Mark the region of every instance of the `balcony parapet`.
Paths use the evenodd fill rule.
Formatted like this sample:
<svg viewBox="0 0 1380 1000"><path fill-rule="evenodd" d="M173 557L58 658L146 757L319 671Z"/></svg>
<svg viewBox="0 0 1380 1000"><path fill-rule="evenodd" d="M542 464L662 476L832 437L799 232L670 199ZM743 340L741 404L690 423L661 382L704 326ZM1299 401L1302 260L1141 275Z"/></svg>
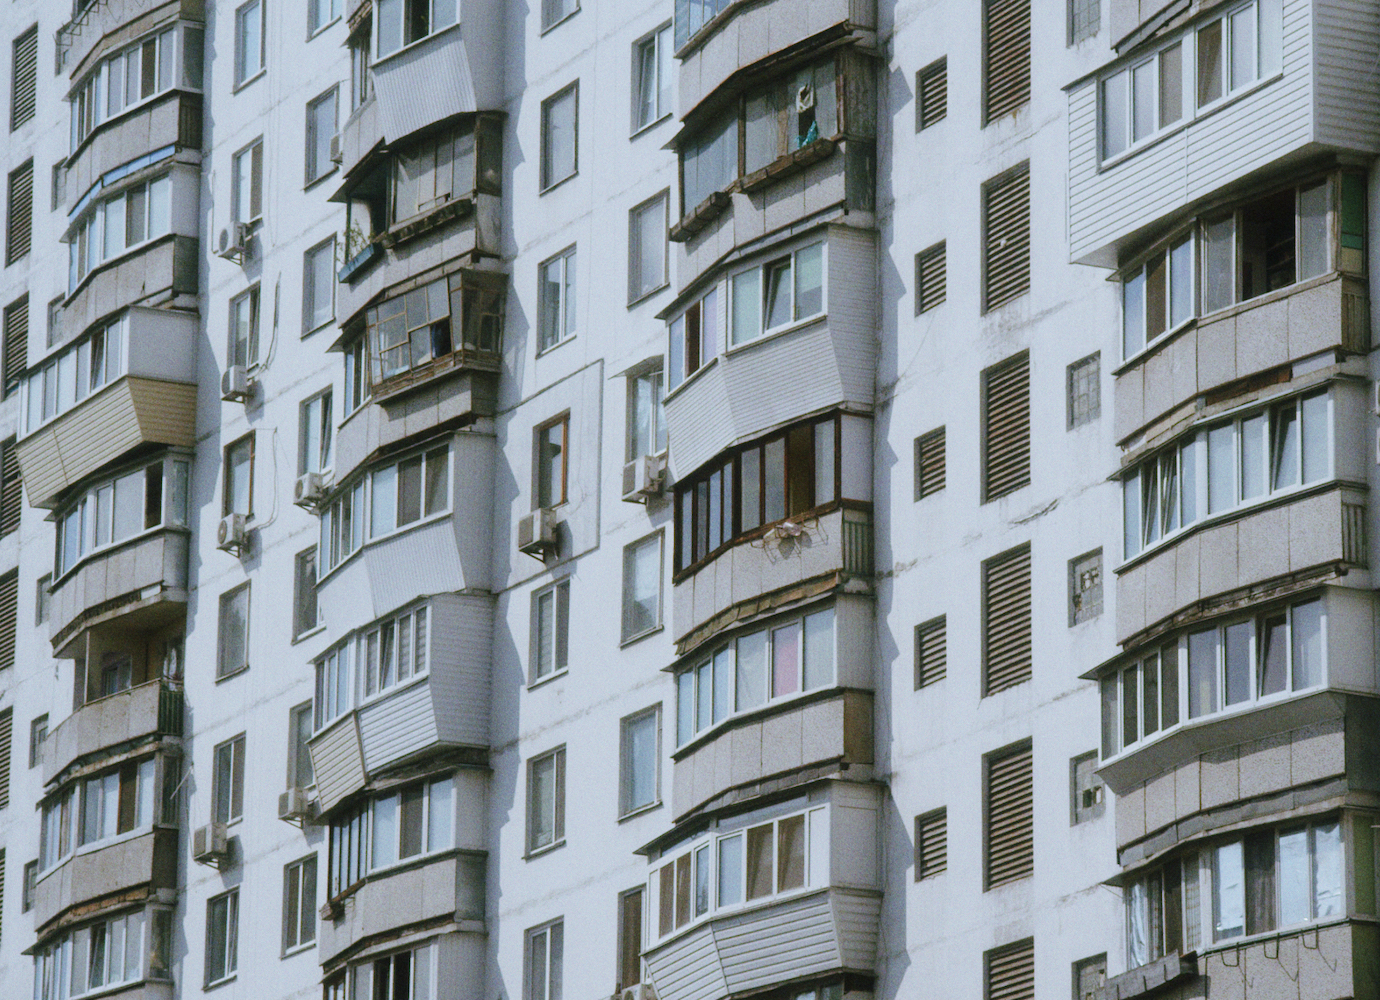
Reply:
<svg viewBox="0 0 1380 1000"><path fill-rule="evenodd" d="M202 140L203 97L199 92L171 91L119 117L98 125L64 166L66 203L63 207L70 211L103 177L133 160L132 153L149 153L173 147L179 151L179 163L199 163Z"/></svg>
<svg viewBox="0 0 1380 1000"><path fill-rule="evenodd" d="M43 784L51 783L82 757L141 740L163 736L181 737L183 730L183 690L160 679L147 682L119 693L88 702L65 719L43 740L41 757Z"/></svg>
<svg viewBox="0 0 1380 1000"><path fill-rule="evenodd" d="M91 907L82 905L109 899L112 904L124 904L174 894L177 886L178 844L179 831L173 828L156 827L150 831L89 850L80 850L38 880L34 887L34 922L41 935L46 935L68 923L89 917ZM69 914L71 919L60 919Z"/></svg>

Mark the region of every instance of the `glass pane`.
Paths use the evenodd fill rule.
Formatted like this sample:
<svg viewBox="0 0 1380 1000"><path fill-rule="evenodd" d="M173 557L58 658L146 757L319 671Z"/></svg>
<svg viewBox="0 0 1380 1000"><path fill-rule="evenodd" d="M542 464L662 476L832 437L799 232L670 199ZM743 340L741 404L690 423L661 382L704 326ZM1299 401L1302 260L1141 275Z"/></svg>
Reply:
<svg viewBox="0 0 1380 1000"><path fill-rule="evenodd" d="M1165 127L1179 120L1182 116L1182 45L1177 43L1162 51L1159 56L1160 64L1159 123L1161 127Z"/></svg>
<svg viewBox="0 0 1380 1000"><path fill-rule="evenodd" d="M1124 71L1105 81L1102 86L1102 104L1103 158L1112 157L1125 150L1128 144L1129 118L1128 76Z"/></svg>
<svg viewBox="0 0 1380 1000"><path fill-rule="evenodd" d="M804 669L804 690L810 690L833 683L834 679L834 612L832 608L806 617L804 621L805 656Z"/></svg>
<svg viewBox="0 0 1380 1000"><path fill-rule="evenodd" d="M1328 196L1328 186L1326 181L1299 191L1299 232L1300 242L1298 262L1300 280L1322 275L1328 270L1328 256L1329 233L1327 208Z"/></svg>
<svg viewBox="0 0 1380 1000"><path fill-rule="evenodd" d="M1275 410L1272 415L1273 421L1271 432L1272 456L1271 488L1275 490L1297 485L1299 478L1299 431L1296 406L1292 402Z"/></svg>
<svg viewBox="0 0 1380 1000"><path fill-rule="evenodd" d="M785 438L778 438L765 444L764 491L764 524L778 521L785 517Z"/></svg>
<svg viewBox="0 0 1380 1000"><path fill-rule="evenodd" d="M761 502L761 449L753 448L742 453L740 460L741 479L740 484L740 530L745 533L754 530L762 523Z"/></svg>
<svg viewBox="0 0 1380 1000"><path fill-rule="evenodd" d="M1298 691L1321 684L1323 680L1322 602L1316 600L1294 606L1290 609L1291 625L1293 690Z"/></svg>
<svg viewBox="0 0 1380 1000"><path fill-rule="evenodd" d="M1133 141L1138 141L1148 136L1156 130L1157 99L1156 86L1157 62L1152 59L1132 69L1133 105Z"/></svg>
<svg viewBox="0 0 1380 1000"><path fill-rule="evenodd" d="M805 883L805 815L797 815L780 820L778 824L777 881L777 889L782 892L803 887Z"/></svg>
<svg viewBox="0 0 1380 1000"><path fill-rule="evenodd" d="M754 268L734 276L732 280L732 303L731 342L736 345L750 341L761 334L760 298L760 270Z"/></svg>
<svg viewBox="0 0 1380 1000"><path fill-rule="evenodd" d="M1251 650L1252 626L1249 621L1228 625L1225 630L1225 705L1233 705L1249 700L1251 691Z"/></svg>
<svg viewBox="0 0 1380 1000"><path fill-rule="evenodd" d="M710 845L705 844L694 852L694 916L701 916L708 912L709 906L710 882Z"/></svg>
<svg viewBox="0 0 1380 1000"><path fill-rule="evenodd" d="M423 849L425 786L406 789L401 793L400 818L400 858L412 857L421 853Z"/></svg>
<svg viewBox="0 0 1380 1000"><path fill-rule="evenodd" d="M817 507L831 502L837 498L835 483L836 476L835 461L835 421L831 419L816 424L814 430L814 502Z"/></svg>
<svg viewBox="0 0 1380 1000"><path fill-rule="evenodd" d="M1147 735L1154 733L1159 727L1159 704L1160 700L1159 683L1159 656L1152 655L1141 664L1142 692L1143 732Z"/></svg>
<svg viewBox="0 0 1380 1000"><path fill-rule="evenodd" d="M823 312L823 244L816 244L798 251L795 258L796 270L796 291L795 314L797 320Z"/></svg>
<svg viewBox="0 0 1380 1000"><path fill-rule="evenodd" d="M1216 21L1199 30L1197 36L1197 91L1197 105L1201 107L1221 97L1223 92L1222 37L1222 22Z"/></svg>
<svg viewBox="0 0 1380 1000"><path fill-rule="evenodd" d="M1119 678L1114 674L1102 678L1100 683L1102 710L1102 759L1107 760L1119 751L1117 710L1118 700Z"/></svg>
<svg viewBox="0 0 1380 1000"><path fill-rule="evenodd" d="M1143 270L1138 270L1135 274L1124 281L1122 298L1123 314L1123 357L1129 358L1143 349L1145 342L1145 318L1144 314L1145 280Z"/></svg>
<svg viewBox="0 0 1380 1000"><path fill-rule="evenodd" d="M1193 315L1193 241L1189 236L1170 249L1170 325L1175 328Z"/></svg>
<svg viewBox="0 0 1380 1000"><path fill-rule="evenodd" d="M734 660L733 651L730 646L716 653L713 660L713 717L715 722L721 721L733 711L732 701L734 690Z"/></svg>
<svg viewBox="0 0 1380 1000"><path fill-rule="evenodd" d="M1128 559L1138 554L1141 548L1141 478L1139 473L1133 473L1123 484L1124 556Z"/></svg>
<svg viewBox="0 0 1380 1000"><path fill-rule="evenodd" d="M1139 739L1138 707L1139 703L1139 674L1136 665L1123 670L1122 677L1121 705L1122 709L1122 744L1127 747Z"/></svg>
<svg viewBox="0 0 1380 1000"><path fill-rule="evenodd" d="M429 787L430 797L428 808L428 822L427 851L435 851L449 848L452 844L452 833L454 806L453 801L453 781L447 778L432 783Z"/></svg>
<svg viewBox="0 0 1380 1000"><path fill-rule="evenodd" d="M1232 508L1236 502L1235 434L1233 425L1228 424L1211 429L1207 434L1208 448L1209 513L1215 513Z"/></svg>
<svg viewBox="0 0 1380 1000"><path fill-rule="evenodd" d="M395 795L377 799L373 805L372 850L372 867L376 868L393 863L397 860L398 799Z"/></svg>
<svg viewBox="0 0 1380 1000"><path fill-rule="evenodd" d="M772 631L772 672L773 678L772 697L780 697L794 693L799 690L800 678L799 665L800 625L796 623Z"/></svg>
<svg viewBox="0 0 1380 1000"><path fill-rule="evenodd" d="M1257 43L1255 23L1255 5L1250 5L1232 15L1230 28L1231 48L1231 86L1234 90L1256 79L1257 73Z"/></svg>
<svg viewBox="0 0 1380 1000"><path fill-rule="evenodd" d="M1304 482L1313 482L1326 477L1330 470L1330 429L1328 396L1324 393L1306 397L1302 401L1301 406L1303 426L1302 445L1302 473Z"/></svg>
<svg viewBox="0 0 1380 1000"><path fill-rule="evenodd" d="M402 526L421 519L422 456L417 457L401 462L398 467L398 496L397 519L398 526Z"/></svg>
<svg viewBox="0 0 1380 1000"><path fill-rule="evenodd" d="M1308 833L1306 828L1280 833L1278 847L1278 874L1277 879L1279 907L1279 924L1284 927L1307 921L1311 916L1309 856L1307 847Z"/></svg>
<svg viewBox="0 0 1380 1000"><path fill-rule="evenodd" d="M747 831L746 858L746 898L750 900L762 898L771 895L773 890L773 825L769 823L762 826L752 828Z"/></svg>
<svg viewBox="0 0 1380 1000"><path fill-rule="evenodd" d="M1241 421L1241 495L1243 500L1249 500L1263 494L1266 489L1266 465L1265 461L1266 445L1265 437L1266 427L1265 415L1261 414Z"/></svg>
<svg viewBox="0 0 1380 1000"><path fill-rule="evenodd" d="M741 834L721 839L718 843L718 906L722 907L734 905L742 901L743 895L743 838Z"/></svg>
<svg viewBox="0 0 1380 1000"><path fill-rule="evenodd" d="M1235 301L1234 241L1235 237L1234 218L1229 217L1204 225L1204 311L1209 312L1226 307Z"/></svg>
<svg viewBox="0 0 1380 1000"><path fill-rule="evenodd" d="M1217 710L1217 656L1218 634L1215 628L1190 635L1188 641L1189 663L1188 667L1189 697L1188 711L1190 720Z"/></svg>
<svg viewBox="0 0 1380 1000"><path fill-rule="evenodd" d="M1214 941L1243 935L1245 929L1244 880L1242 843L1237 841L1218 847L1213 853L1213 903Z"/></svg>
<svg viewBox="0 0 1380 1000"><path fill-rule="evenodd" d="M694 734L695 699L694 694L694 671L687 671L677 676L677 746L682 745L690 740Z"/></svg>
<svg viewBox="0 0 1380 1000"><path fill-rule="evenodd" d="M1259 677L1259 695L1264 696L1284 691L1288 685L1288 643L1287 616L1283 612L1266 616L1261 620L1260 633Z"/></svg>
<svg viewBox="0 0 1380 1000"><path fill-rule="evenodd" d="M696 670L698 701L696 724L697 732L713 725L713 665L712 660L701 664Z"/></svg>
<svg viewBox="0 0 1380 1000"><path fill-rule="evenodd" d="M374 472L372 476L370 533L372 537L377 537L394 529L396 522L397 488L397 466L388 466Z"/></svg>
<svg viewBox="0 0 1380 1000"><path fill-rule="evenodd" d="M759 706L766 701L766 665L767 633L763 631L741 637L737 641L737 710L744 711Z"/></svg>
<svg viewBox="0 0 1380 1000"><path fill-rule="evenodd" d="M1340 914L1343 905L1342 878L1342 851L1339 825L1335 822L1314 827L1314 917L1321 918Z"/></svg>
<svg viewBox="0 0 1380 1000"><path fill-rule="evenodd" d="M690 854L686 854L676 859L676 926L680 927L689 921L691 905L691 870L692 858Z"/></svg>
<svg viewBox="0 0 1380 1000"><path fill-rule="evenodd" d="M764 303L765 328L772 329L788 324L792 318L792 261L787 259L769 264L764 268L767 284Z"/></svg>

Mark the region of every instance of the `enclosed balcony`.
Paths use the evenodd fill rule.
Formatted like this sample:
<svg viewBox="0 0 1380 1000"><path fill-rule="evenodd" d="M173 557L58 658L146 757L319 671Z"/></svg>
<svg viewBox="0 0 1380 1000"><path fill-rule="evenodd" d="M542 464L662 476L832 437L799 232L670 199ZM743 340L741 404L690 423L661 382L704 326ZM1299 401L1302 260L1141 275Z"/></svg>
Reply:
<svg viewBox="0 0 1380 1000"><path fill-rule="evenodd" d="M76 906L118 895L121 902L144 898L171 901L176 894L179 830L159 827L97 849L80 851L52 871L41 875L34 886L34 923L40 929Z"/></svg>
<svg viewBox="0 0 1380 1000"><path fill-rule="evenodd" d="M144 445L192 446L195 442L195 398L196 316L162 310L134 308L93 329L32 368L21 391L22 427L18 455L29 504L50 509L60 506L64 494L82 480Z"/></svg>
<svg viewBox="0 0 1380 1000"><path fill-rule="evenodd" d="M83 0L73 5L73 18L58 30L56 39L58 72L67 75L76 83L85 79L92 70L99 67L101 58L137 39L145 38L155 26L164 27L181 18L197 27L205 18L205 0ZM200 71L198 63L194 65L199 79ZM194 51L200 55L200 42Z"/></svg>
<svg viewBox="0 0 1380 1000"><path fill-rule="evenodd" d="M483 595L440 594L361 629L327 651L316 663L315 733L309 744L321 810L329 811L379 777L431 756L449 752L457 761L484 762L487 758L493 600Z"/></svg>
<svg viewBox="0 0 1380 1000"><path fill-rule="evenodd" d="M1380 92L1354 83L1380 56L1380 33L1369 14L1360 29L1347 10L1305 0L1202 6L1204 12L1176 30L1122 40L1121 56L1104 68L1068 86L1070 162L1068 193L1071 260L1115 268L1119 258L1157 226L1188 216L1224 193L1245 193L1271 171L1321 154L1374 156L1373 131L1380 114Z"/></svg>
<svg viewBox="0 0 1380 1000"><path fill-rule="evenodd" d="M44 785L55 780L78 760L103 751L163 738L180 738L183 733L183 697L180 685L156 677L112 694L98 694L76 709L44 738L41 756ZM102 691L107 681L104 671L81 671L89 683L94 681L95 691ZM105 663L118 672L123 665L108 657Z"/></svg>

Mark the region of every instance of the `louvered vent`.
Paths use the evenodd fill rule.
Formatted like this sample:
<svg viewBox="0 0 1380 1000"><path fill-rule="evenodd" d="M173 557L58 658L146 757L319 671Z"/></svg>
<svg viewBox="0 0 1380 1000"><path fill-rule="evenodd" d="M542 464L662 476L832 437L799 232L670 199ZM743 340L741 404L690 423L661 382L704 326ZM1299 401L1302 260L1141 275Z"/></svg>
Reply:
<svg viewBox="0 0 1380 1000"><path fill-rule="evenodd" d="M36 25L13 41L12 53L11 132L34 118L36 106L37 56L38 30Z"/></svg>
<svg viewBox="0 0 1380 1000"><path fill-rule="evenodd" d="M1029 354L1024 353L984 372L984 413L983 500L988 501L1028 485L1030 481L1030 433Z"/></svg>
<svg viewBox="0 0 1380 1000"><path fill-rule="evenodd" d="M990 310L1021 295L1030 288L1029 166L1027 162L1004 176L988 182L984 191L985 255L984 286L984 311Z"/></svg>
<svg viewBox="0 0 1380 1000"><path fill-rule="evenodd" d="M1018 109L1029 101L1031 89L1031 0L986 0L985 9L985 111L984 124Z"/></svg>
<svg viewBox="0 0 1380 1000"><path fill-rule="evenodd" d="M31 160L9 175L8 194L7 239L6 264L10 264L28 254L30 250L32 229L33 164Z"/></svg>
<svg viewBox="0 0 1380 1000"><path fill-rule="evenodd" d="M987 956L987 1000L1034 1000L1034 956L1033 941L1028 940L1023 942L991 951Z"/></svg>
<svg viewBox="0 0 1380 1000"><path fill-rule="evenodd" d="M916 660L915 671L915 686L917 690L942 680L946 674L946 616L942 616L916 626L915 645Z"/></svg>
<svg viewBox="0 0 1380 1000"><path fill-rule="evenodd" d="M13 708L6 708L0 715L0 809L7 808L9 801L12 748L12 734ZM11 635L13 623L11 620Z"/></svg>
<svg viewBox="0 0 1380 1000"><path fill-rule="evenodd" d="M984 567L984 694L989 695L1029 680L1032 672L1031 629L1031 567L1029 546L1025 546L988 560Z"/></svg>
<svg viewBox="0 0 1380 1000"><path fill-rule="evenodd" d="M987 834L986 889L1028 877L1033 873L1033 818L1032 751L1028 744L1020 748L989 757L987 767Z"/></svg>
<svg viewBox="0 0 1380 1000"><path fill-rule="evenodd" d="M917 880L935 876L947 870L947 828L946 809L940 809L916 818L915 840L916 849L915 866L915 876Z"/></svg>
<svg viewBox="0 0 1380 1000"><path fill-rule="evenodd" d="M922 436L916 440L916 454L915 461L916 473L915 496L917 500L942 490L945 486L946 464L946 439L945 428L941 427Z"/></svg>
<svg viewBox="0 0 1380 1000"><path fill-rule="evenodd" d="M917 130L932 127L947 116L947 58L941 58L918 72L917 77Z"/></svg>
<svg viewBox="0 0 1380 1000"><path fill-rule="evenodd" d="M916 314L922 313L934 308L946 300L946 243L942 242L921 252L916 258Z"/></svg>
<svg viewBox="0 0 1380 1000"><path fill-rule="evenodd" d="M22 508L22 482L14 438L0 444L0 537L18 529Z"/></svg>
<svg viewBox="0 0 1380 1000"><path fill-rule="evenodd" d="M4 315L3 350L4 396L8 395L17 389L27 367L27 345L29 322L29 301L27 294L5 308Z"/></svg>

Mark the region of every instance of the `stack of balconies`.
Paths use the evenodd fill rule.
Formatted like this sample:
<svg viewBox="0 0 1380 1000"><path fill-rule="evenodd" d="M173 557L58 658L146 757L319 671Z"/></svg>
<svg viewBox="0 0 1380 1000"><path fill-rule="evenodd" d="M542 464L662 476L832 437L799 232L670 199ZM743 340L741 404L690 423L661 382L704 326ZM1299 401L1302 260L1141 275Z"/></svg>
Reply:
<svg viewBox="0 0 1380 1000"><path fill-rule="evenodd" d="M1071 249L1074 260L1119 268L1124 312L1114 405L1125 503L1125 549L1116 584L1118 653L1088 675L1102 684L1102 778L1116 794L1118 860L1126 899L1125 972L1108 980L1106 996L1296 993L1321 998L1370 995L1380 946L1373 865L1376 771L1369 752L1380 717L1368 535L1373 531L1370 336L1366 174L1352 169L1373 159L1380 101L1352 87L1354 64L1380 55L1380 18L1303 0L1263 1L1197 11L1171 28L1143 19L1134 4L1113 5L1125 37L1118 62L1069 88ZM1233 64L1213 77L1211 45L1233 45ZM1182 92L1148 113L1133 102Z"/></svg>

